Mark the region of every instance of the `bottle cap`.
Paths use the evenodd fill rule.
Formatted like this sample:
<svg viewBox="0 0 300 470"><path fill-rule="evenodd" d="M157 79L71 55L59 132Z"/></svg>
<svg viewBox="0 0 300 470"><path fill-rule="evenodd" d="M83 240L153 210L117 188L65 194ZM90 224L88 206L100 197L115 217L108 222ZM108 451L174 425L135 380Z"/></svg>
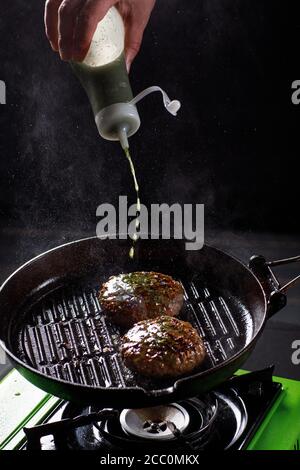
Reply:
<svg viewBox="0 0 300 470"><path fill-rule="evenodd" d="M95 121L100 135L105 139L115 141L119 140L123 148L128 147L128 137L132 136L137 131L140 126L140 118L136 106L128 101L127 103L116 103L104 108L96 114Z"/></svg>
<svg viewBox="0 0 300 470"><path fill-rule="evenodd" d="M140 128L140 118L135 104L151 93L159 91L162 94L163 102L165 109L175 117L182 104L177 100L171 100L164 90L157 86L151 86L141 92L134 98L130 101L125 103L116 103L104 108L96 114L95 119L98 130L100 134L104 139L111 140L119 140L123 149L129 148L128 139L131 136Z"/></svg>

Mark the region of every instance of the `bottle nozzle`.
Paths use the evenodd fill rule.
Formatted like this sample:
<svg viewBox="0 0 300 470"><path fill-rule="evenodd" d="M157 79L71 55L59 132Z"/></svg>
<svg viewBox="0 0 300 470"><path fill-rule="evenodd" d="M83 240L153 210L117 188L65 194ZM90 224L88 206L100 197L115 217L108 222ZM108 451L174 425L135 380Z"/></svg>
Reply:
<svg viewBox="0 0 300 470"><path fill-rule="evenodd" d="M123 128L119 128L118 133L118 137L121 145L123 149L124 150L129 148L129 144L128 139L127 132L125 127L121 127Z"/></svg>

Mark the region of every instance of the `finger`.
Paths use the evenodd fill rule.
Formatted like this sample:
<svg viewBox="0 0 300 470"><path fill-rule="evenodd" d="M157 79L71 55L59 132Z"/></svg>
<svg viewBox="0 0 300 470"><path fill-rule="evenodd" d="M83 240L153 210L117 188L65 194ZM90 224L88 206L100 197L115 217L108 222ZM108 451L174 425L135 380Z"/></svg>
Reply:
<svg viewBox="0 0 300 470"><path fill-rule="evenodd" d="M126 27L125 46L125 56L127 71L129 72L132 63L134 59L139 51L142 42L143 36L144 28L142 28L138 25L134 23L131 24Z"/></svg>
<svg viewBox="0 0 300 470"><path fill-rule="evenodd" d="M73 47L73 59L78 61L82 61L85 57L88 51L90 44L98 23L105 15L110 7L117 3L117 0L87 0L84 6L81 10L78 16L77 21L75 28L74 40Z"/></svg>
<svg viewBox="0 0 300 470"><path fill-rule="evenodd" d="M139 51L143 38L143 34L149 20L150 16L155 4L155 0L140 0L134 4L128 13L125 17L126 36L125 37L125 50L126 64L128 72L134 59Z"/></svg>
<svg viewBox="0 0 300 470"><path fill-rule="evenodd" d="M44 20L46 35L48 39L53 50L58 51L58 11L59 7L63 0L47 0L45 6L44 16Z"/></svg>
<svg viewBox="0 0 300 470"><path fill-rule="evenodd" d="M66 60L72 60L74 34L77 16L81 8L84 6L85 0L63 0L59 7L58 14L58 43L59 51L61 59Z"/></svg>

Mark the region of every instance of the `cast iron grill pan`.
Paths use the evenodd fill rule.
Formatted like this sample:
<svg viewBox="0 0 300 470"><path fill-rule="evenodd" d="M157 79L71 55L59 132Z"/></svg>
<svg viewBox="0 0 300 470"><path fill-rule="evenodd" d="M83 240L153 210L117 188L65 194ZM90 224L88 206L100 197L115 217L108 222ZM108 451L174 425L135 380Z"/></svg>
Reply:
<svg viewBox="0 0 300 470"><path fill-rule="evenodd" d="M48 294L34 304L26 314L18 332L17 353L21 360L43 373L51 377L85 385L122 388L139 386L147 390L153 390L171 386L175 380L150 380L133 373L124 366L119 351L120 340L125 331L111 323L102 309L97 298L100 281L98 285L85 285L63 286ZM191 282L181 280L184 290L184 306L179 318L189 321L193 325L204 340L207 356L201 367L202 371L219 365L241 350L252 337L253 325L248 311L235 299L203 284L198 278ZM239 311L239 322L235 320Z"/></svg>
<svg viewBox="0 0 300 470"><path fill-rule="evenodd" d="M26 263L8 278L0 289L0 343L17 369L31 382L48 392L70 401L119 408L152 406L194 396L207 392L230 377L245 361L252 351L267 318L285 305L286 298L271 270L262 257L255 257L250 270L230 255L206 245L199 251L187 252L183 240L143 240L137 244L137 255L133 262L128 256L129 245L127 240L120 240L89 238L63 245L47 252ZM122 362L119 351L120 337L125 333L110 322L97 300L97 293L101 284L110 276L121 273L142 270L169 274L182 283L185 292L184 306L180 315L181 319L190 321L204 339L207 355L203 364L191 374L174 379L163 380L149 380L127 369Z"/></svg>

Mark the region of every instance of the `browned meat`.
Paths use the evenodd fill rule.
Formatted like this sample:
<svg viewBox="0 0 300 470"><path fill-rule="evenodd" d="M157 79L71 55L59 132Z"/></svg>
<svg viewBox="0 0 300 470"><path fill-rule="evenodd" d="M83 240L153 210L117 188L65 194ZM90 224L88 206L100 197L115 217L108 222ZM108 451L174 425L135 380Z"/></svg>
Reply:
<svg viewBox="0 0 300 470"><path fill-rule="evenodd" d="M153 272L135 272L127 274L122 274L110 277L108 281L102 285L99 294L99 300L101 305L106 311L112 321L117 324L129 328L139 321L164 315L176 316L179 312L183 303L183 289L181 284L170 276L164 274Z"/></svg>
<svg viewBox="0 0 300 470"><path fill-rule="evenodd" d="M121 348L121 353L125 364L131 369L136 371L145 376L158 378L171 377L175 377L190 372L202 363L206 354L205 348L201 338L191 324L168 316L163 316L159 318L140 322L127 332L123 338Z"/></svg>

